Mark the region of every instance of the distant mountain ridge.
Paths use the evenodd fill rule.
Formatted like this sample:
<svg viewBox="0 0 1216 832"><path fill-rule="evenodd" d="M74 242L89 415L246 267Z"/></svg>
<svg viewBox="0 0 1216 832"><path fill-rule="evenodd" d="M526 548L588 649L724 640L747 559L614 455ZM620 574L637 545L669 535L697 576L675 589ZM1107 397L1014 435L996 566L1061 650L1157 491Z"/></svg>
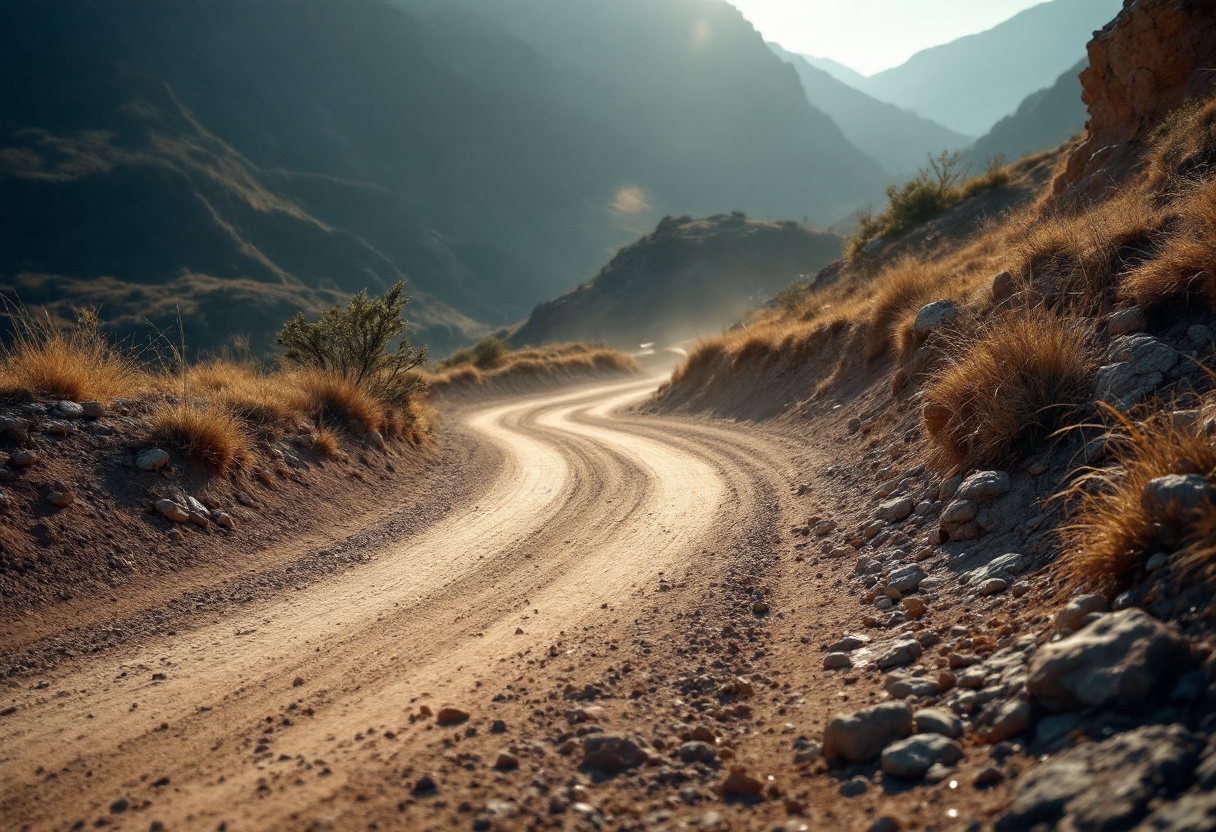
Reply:
<svg viewBox="0 0 1216 832"><path fill-rule="evenodd" d="M0 215L7 229L0 255L0 290L19 290L23 299L105 303L105 316L165 326L175 307L199 311L191 338L198 347L217 346L243 330L264 350L282 318L299 308L309 312L363 287L377 293L404 275L418 301L409 311L438 351L523 316L537 301L563 291L668 212L741 210L826 222L879 189L883 177L825 116L807 105L794 74L722 0L595 0L595 26L549 2L534 3L577 43L596 47L572 66L518 38L492 16L450 3L397 7L371 0L8 0L0 8Z"/></svg>
<svg viewBox="0 0 1216 832"><path fill-rule="evenodd" d="M1113 18L1123 6L1123 0L1051 0L1032 7L989 30L919 52L903 64L868 77L852 74L822 59L810 59L820 67L875 98L902 107L957 132L974 137L987 133L1000 119L1013 113L1026 97L1053 84L1060 75L1085 55L1085 46L1094 32Z"/></svg>
<svg viewBox="0 0 1216 832"><path fill-rule="evenodd" d="M827 114L839 126L846 137L860 149L881 163L887 173L896 178L913 174L926 164L927 155L936 155L942 149L959 149L970 143L968 137L888 103L879 101L839 80L828 72L815 66L804 56L789 52L774 43L768 47L781 59L795 68L810 103Z"/></svg>
<svg viewBox="0 0 1216 832"><path fill-rule="evenodd" d="M1088 112L1082 98L1082 87L1079 75L1088 63L1083 60L1063 74L1052 86L1036 92L1023 101L1016 112L996 123L990 132L978 140L963 153L973 167L982 165L986 160L1001 154L1011 162L1029 154L1054 148L1084 132Z"/></svg>

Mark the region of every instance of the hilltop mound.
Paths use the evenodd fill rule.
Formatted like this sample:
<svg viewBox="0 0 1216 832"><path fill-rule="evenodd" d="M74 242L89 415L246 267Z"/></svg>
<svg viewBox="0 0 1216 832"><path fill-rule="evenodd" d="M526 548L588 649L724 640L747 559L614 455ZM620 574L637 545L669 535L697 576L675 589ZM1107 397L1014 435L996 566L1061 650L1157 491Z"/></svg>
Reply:
<svg viewBox="0 0 1216 832"><path fill-rule="evenodd" d="M519 345L572 340L596 340L630 349L647 342L670 344L719 331L757 305L768 300L799 275L812 273L841 254L843 240L837 235L816 231L793 222L775 223L752 220L738 213L699 219L683 217L664 219L653 232L620 251L591 281L538 307L510 340Z"/></svg>

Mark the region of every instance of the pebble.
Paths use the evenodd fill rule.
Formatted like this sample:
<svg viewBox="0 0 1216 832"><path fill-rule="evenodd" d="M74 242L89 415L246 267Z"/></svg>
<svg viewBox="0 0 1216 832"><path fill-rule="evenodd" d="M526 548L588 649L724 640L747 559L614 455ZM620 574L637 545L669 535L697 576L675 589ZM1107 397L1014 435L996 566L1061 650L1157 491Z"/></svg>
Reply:
<svg viewBox="0 0 1216 832"><path fill-rule="evenodd" d="M833 652L843 652L847 653L865 646L870 643L871 639L864 635L850 634L846 634L829 648Z"/></svg>
<svg viewBox="0 0 1216 832"><path fill-rule="evenodd" d="M684 742L679 748L679 755L682 762L688 764L699 762L712 765L716 760L716 752L713 746L706 742L697 740Z"/></svg>
<svg viewBox="0 0 1216 832"><path fill-rule="evenodd" d="M1010 589L1011 593L1014 598L1020 598L1026 595L1030 592L1031 586L1027 581L1019 581L1014 583Z"/></svg>
<svg viewBox="0 0 1216 832"><path fill-rule="evenodd" d="M441 724L456 724L464 722L470 718L470 713L460 708L452 706L447 706L440 709L436 715L436 721Z"/></svg>
<svg viewBox="0 0 1216 832"><path fill-rule="evenodd" d="M914 597L903 598L901 605L908 618L917 618L924 614L927 610L927 606L922 599Z"/></svg>
<svg viewBox="0 0 1216 832"><path fill-rule="evenodd" d="M892 572L888 582L889 587L901 593L906 593L916 590L927 576L923 569L917 564L908 564Z"/></svg>
<svg viewBox="0 0 1216 832"><path fill-rule="evenodd" d="M72 490L68 489L63 491L53 490L47 494L46 499L53 505L60 508L65 508L71 506L75 501L75 495Z"/></svg>
<svg viewBox="0 0 1216 832"><path fill-rule="evenodd" d="M519 759L515 755L508 752L502 752L498 754L495 763L495 768L503 771L516 769L519 765Z"/></svg>
<svg viewBox="0 0 1216 832"><path fill-rule="evenodd" d="M1001 782L1005 779L1005 775L1000 769L995 766L990 765L984 767L977 773L973 779L973 785L980 788L994 785Z"/></svg>
<svg viewBox="0 0 1216 832"><path fill-rule="evenodd" d="M985 596L990 596L1002 593L1008 588L1008 583L1004 579L998 578L991 578L983 582L979 589L980 595Z"/></svg>
<svg viewBox="0 0 1216 832"><path fill-rule="evenodd" d="M490 730L491 734L501 734L507 731L506 723L502 719L497 719L492 722Z"/></svg>
<svg viewBox="0 0 1216 832"><path fill-rule="evenodd" d="M823 666L824 670L849 669L853 667L853 662L848 653L842 652L831 652L826 655L824 659Z"/></svg>
<svg viewBox="0 0 1216 832"><path fill-rule="evenodd" d="M413 794L429 794L437 791L437 787L434 778L429 774L423 774L415 783L412 789Z"/></svg>
<svg viewBox="0 0 1216 832"><path fill-rule="evenodd" d="M719 792L723 796L753 797L760 794L763 788L761 781L748 773L745 768L734 767L728 776L719 787Z"/></svg>
<svg viewBox="0 0 1216 832"><path fill-rule="evenodd" d="M83 406L75 402L63 400L57 403L55 410L65 418L72 419L79 419L85 417Z"/></svg>
<svg viewBox="0 0 1216 832"><path fill-rule="evenodd" d="M174 543L179 543L185 541L185 534L180 529L174 528L169 531L167 536L170 541Z"/></svg>
<svg viewBox="0 0 1216 832"><path fill-rule="evenodd" d="M1057 615L1055 619L1055 626L1057 630L1078 630L1084 627L1090 614L1096 612L1103 613L1109 611L1109 604L1104 597L1094 594L1088 594L1074 597Z"/></svg>
<svg viewBox="0 0 1216 832"><path fill-rule="evenodd" d="M913 638L904 638L889 643L878 655L875 660L876 667L883 670L914 661L923 654L924 649L920 642Z"/></svg>
<svg viewBox="0 0 1216 832"><path fill-rule="evenodd" d="M96 419L102 417L105 413L105 407L101 402L94 400L91 400L80 403L84 417L91 419Z"/></svg>
<svg viewBox="0 0 1216 832"><path fill-rule="evenodd" d="M610 774L618 773L641 765L646 759L646 755L634 741L626 737L601 733L587 735L583 740L584 764L591 768L595 768Z"/></svg>
<svg viewBox="0 0 1216 832"><path fill-rule="evenodd" d="M231 530L234 528L234 522L231 516L225 512L221 511L216 511L211 513L210 519L218 526Z"/></svg>
<svg viewBox="0 0 1216 832"><path fill-rule="evenodd" d="M911 734L913 721L911 709L904 702L886 702L850 713L838 713L830 719L825 730L823 750L824 758L830 761L864 762L879 756L883 749L892 742L907 737Z"/></svg>
<svg viewBox="0 0 1216 832"><path fill-rule="evenodd" d="M959 738L963 733L963 725L960 719L952 713L942 708L927 708L916 712L914 719L917 732L923 734L938 734L953 739Z"/></svg>
<svg viewBox="0 0 1216 832"><path fill-rule="evenodd" d="M173 522L184 523L190 519L190 514L187 509L172 500L166 499L161 499L156 502L155 506L156 510L160 515Z"/></svg>
<svg viewBox="0 0 1216 832"><path fill-rule="evenodd" d="M859 775L854 777L842 784L839 790L839 794L844 797L849 798L858 797L865 794L869 789L871 783L864 777Z"/></svg>
<svg viewBox="0 0 1216 832"><path fill-rule="evenodd" d="M759 615L767 614L769 611L769 606L765 601L759 600L752 603L752 613Z"/></svg>
<svg viewBox="0 0 1216 832"><path fill-rule="evenodd" d="M167 452L159 448L153 448L142 451L136 456L136 464L139 469L145 471L153 471L161 468L168 464L170 458Z"/></svg>
<svg viewBox="0 0 1216 832"><path fill-rule="evenodd" d="M882 752L880 762L882 770L887 774L902 779L912 780L922 778L934 764L951 765L958 762L964 755L961 746L951 738L935 734L924 734L910 737L891 744Z"/></svg>
<svg viewBox="0 0 1216 832"><path fill-rule="evenodd" d="M10 456L9 461L12 466L19 468L28 468L38 463L41 458L37 452L30 450L19 450Z"/></svg>
<svg viewBox="0 0 1216 832"><path fill-rule="evenodd" d="M65 421L53 421L46 422L43 429L48 435L66 437L71 431L71 426Z"/></svg>

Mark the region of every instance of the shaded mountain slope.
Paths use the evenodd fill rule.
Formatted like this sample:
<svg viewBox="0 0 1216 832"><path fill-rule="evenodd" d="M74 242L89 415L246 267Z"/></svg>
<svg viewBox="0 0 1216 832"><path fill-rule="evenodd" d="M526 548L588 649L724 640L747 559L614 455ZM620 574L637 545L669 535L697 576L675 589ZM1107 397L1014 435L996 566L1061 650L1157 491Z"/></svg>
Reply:
<svg viewBox="0 0 1216 832"><path fill-rule="evenodd" d="M843 243L839 236L816 231L792 222L773 223L750 220L740 213L700 219L666 217L653 232L621 251L592 280L574 290L536 307L528 321L510 338L517 345L576 340L597 340L627 349L652 340L670 344L693 337L715 334L758 304L766 302L798 276L814 272L840 255Z"/></svg>
<svg viewBox="0 0 1216 832"><path fill-rule="evenodd" d="M1002 153L1007 159L1015 160L1029 154L1056 147L1084 131L1087 116L1079 76L1087 62L1082 61L1063 74L1052 86L1035 93L1025 99L1014 114L1000 121L963 154L975 166L982 166L987 159Z"/></svg>
<svg viewBox="0 0 1216 832"><path fill-rule="evenodd" d="M877 100L839 80L826 71L813 65L803 56L789 52L774 44L769 44L770 49L781 59L795 68L809 102L829 116L840 128L848 140L882 164L887 173L897 176L914 173L925 165L927 155L936 155L941 149L956 149L968 145L968 137L891 104Z"/></svg>
<svg viewBox="0 0 1216 832"><path fill-rule="evenodd" d="M866 78L859 88L874 97L904 107L959 132L975 136L985 133L1000 119L1014 112L1027 96L1054 83L1057 77L1080 59L1093 32L1112 19L1122 6L1121 0L1054 0L1030 8L992 29L917 53L904 64Z"/></svg>

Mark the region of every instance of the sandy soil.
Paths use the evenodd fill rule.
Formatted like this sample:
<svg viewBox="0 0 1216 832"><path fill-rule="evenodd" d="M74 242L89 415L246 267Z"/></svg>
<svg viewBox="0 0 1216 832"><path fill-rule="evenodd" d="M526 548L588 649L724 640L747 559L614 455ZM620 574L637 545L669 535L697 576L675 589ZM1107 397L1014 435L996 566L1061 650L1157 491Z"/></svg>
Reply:
<svg viewBox="0 0 1216 832"><path fill-rule="evenodd" d="M946 816L947 785L900 798L905 788L889 784L848 802L836 795L840 779L856 773L793 765L793 739L818 736L830 711L878 698L881 675L823 673L820 646L849 628L858 611L842 580L850 564L809 558L804 538L783 539L776 531L818 513L847 521L854 494L821 488L816 472L830 464L827 439L722 422L638 415L629 409L658 385L650 378L502 401L471 403L447 414L449 447L458 448L463 490L436 489L441 505L408 508L436 520L412 524L390 516L350 535L351 569L310 573L297 584L238 603L221 600L173 630L140 630L38 675L9 679L0 705L0 827L17 830L85 828L199 830L503 828L763 828L821 820L832 828L863 827L888 800L927 829ZM650 756L647 765L607 778L583 766L578 736L591 725L639 740ZM712 733L720 763L685 765L675 752L683 735L701 723ZM767 787L761 799L722 801L716 790L732 765L745 767ZM50 610L27 635L28 641L85 637ZM956 800L968 818L1000 798L988 792ZM468 711L468 720L443 726L431 715L447 704ZM302 565L331 553L303 539L292 557ZM23 649L11 628L6 650ZM124 626L118 612L106 627Z"/></svg>

